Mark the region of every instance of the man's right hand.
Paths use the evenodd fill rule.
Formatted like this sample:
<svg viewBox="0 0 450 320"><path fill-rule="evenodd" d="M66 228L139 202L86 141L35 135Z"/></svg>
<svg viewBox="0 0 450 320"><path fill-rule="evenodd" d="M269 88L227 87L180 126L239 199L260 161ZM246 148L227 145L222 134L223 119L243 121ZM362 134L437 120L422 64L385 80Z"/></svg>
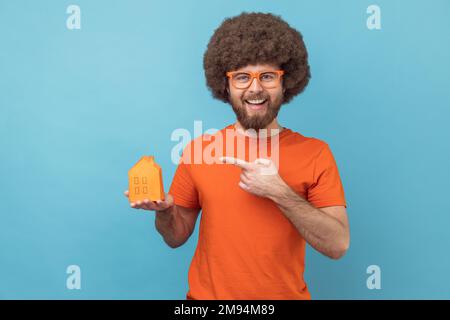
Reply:
<svg viewBox="0 0 450 320"><path fill-rule="evenodd" d="M131 207L137 209L143 209L153 211L163 211L167 209L168 209L174 205L173 197L169 194L165 193L165 200L161 200L153 201L146 199L142 201L132 202L130 204ZM124 191L124 195L128 198L129 194L128 190Z"/></svg>

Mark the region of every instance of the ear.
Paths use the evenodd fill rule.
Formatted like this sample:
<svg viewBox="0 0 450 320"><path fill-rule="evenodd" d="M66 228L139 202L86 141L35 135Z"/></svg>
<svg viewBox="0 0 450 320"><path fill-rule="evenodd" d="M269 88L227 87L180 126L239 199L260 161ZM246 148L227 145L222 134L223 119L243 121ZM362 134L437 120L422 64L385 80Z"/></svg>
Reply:
<svg viewBox="0 0 450 320"><path fill-rule="evenodd" d="M228 86L226 88L226 99L228 103L230 100L230 92Z"/></svg>

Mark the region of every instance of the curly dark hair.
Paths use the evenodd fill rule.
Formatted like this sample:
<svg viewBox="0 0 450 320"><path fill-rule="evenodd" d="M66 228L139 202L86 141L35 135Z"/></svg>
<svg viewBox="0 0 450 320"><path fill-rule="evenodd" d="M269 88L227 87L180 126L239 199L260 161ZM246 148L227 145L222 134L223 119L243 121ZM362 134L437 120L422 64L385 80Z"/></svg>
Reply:
<svg viewBox="0 0 450 320"><path fill-rule="evenodd" d="M217 28L211 38L204 55L203 64L205 72L207 86L214 97L224 102L229 102L227 89L228 83L226 72L238 69L250 64L264 63L277 65L286 72L283 78L283 86L285 90L283 99L283 103L289 102L293 97L302 92L307 85L311 77L307 51L301 33L293 28L280 17L269 13L250 13L244 12L237 16L225 19L219 28Z"/></svg>

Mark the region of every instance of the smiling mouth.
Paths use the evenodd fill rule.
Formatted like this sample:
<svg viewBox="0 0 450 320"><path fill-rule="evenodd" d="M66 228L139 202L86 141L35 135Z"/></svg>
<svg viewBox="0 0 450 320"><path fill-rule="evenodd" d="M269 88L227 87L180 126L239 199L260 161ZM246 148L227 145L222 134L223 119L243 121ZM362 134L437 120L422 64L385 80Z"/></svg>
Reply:
<svg viewBox="0 0 450 320"><path fill-rule="evenodd" d="M252 110L259 110L263 108L266 105L267 99L247 99L249 100L244 100L248 108Z"/></svg>

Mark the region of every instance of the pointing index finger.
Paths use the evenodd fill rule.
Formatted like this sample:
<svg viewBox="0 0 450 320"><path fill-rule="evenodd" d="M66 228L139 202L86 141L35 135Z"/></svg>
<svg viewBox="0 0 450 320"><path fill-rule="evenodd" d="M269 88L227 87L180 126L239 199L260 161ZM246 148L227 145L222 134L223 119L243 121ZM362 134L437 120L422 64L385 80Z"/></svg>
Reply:
<svg viewBox="0 0 450 320"><path fill-rule="evenodd" d="M241 159L239 159L232 157L220 157L220 160L225 163L229 164L233 164L244 169L249 169L251 166L251 164Z"/></svg>

